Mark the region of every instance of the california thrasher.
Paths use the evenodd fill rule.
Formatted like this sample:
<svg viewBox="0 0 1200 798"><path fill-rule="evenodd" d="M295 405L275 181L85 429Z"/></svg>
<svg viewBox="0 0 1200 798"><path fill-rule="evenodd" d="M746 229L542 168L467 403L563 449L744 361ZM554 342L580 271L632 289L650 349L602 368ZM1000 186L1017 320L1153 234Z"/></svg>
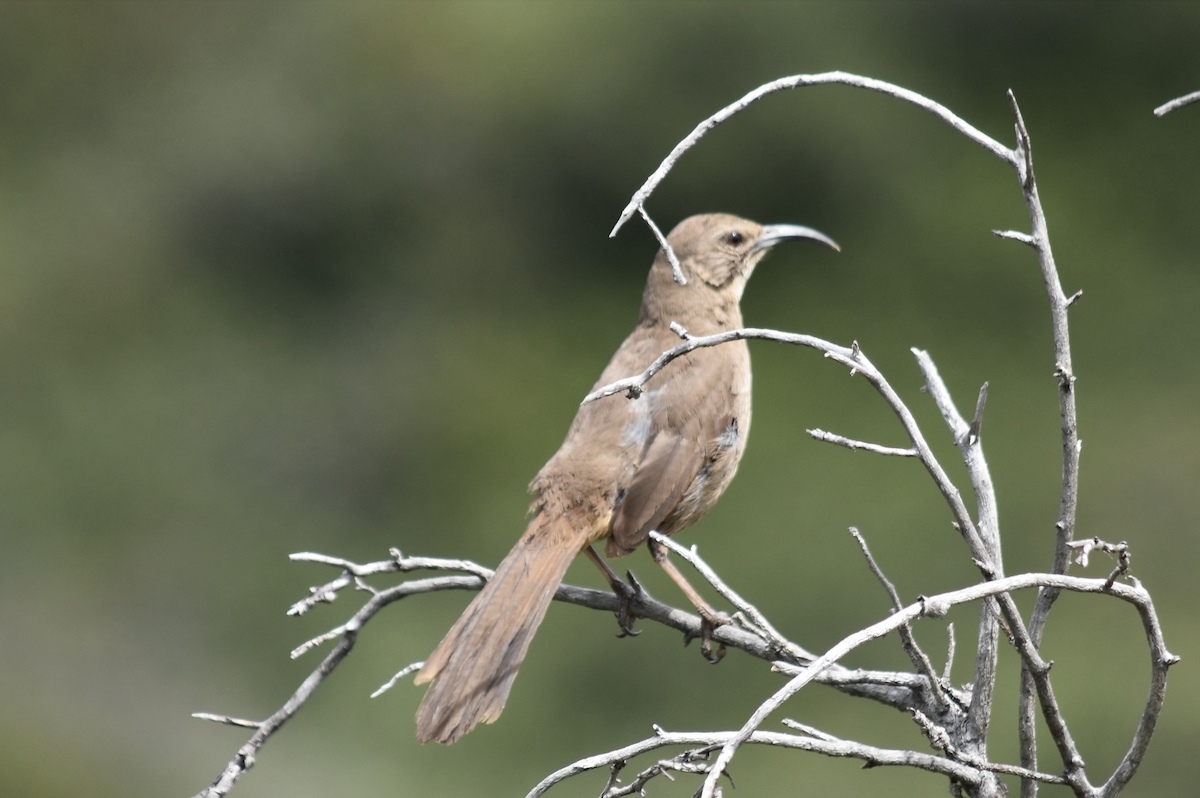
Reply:
<svg viewBox="0 0 1200 798"><path fill-rule="evenodd" d="M747 344L741 340L685 354L654 377L637 400L610 398L581 406L561 447L531 482L533 516L527 530L418 673L416 683L433 681L417 713L417 738L452 744L481 721L493 722L500 714L530 642L572 559L586 551L617 590L622 584L590 546L605 537L608 557L622 557L646 542L651 529L670 536L695 522L710 510L734 476L745 446L751 415L751 370ZM693 216L679 224L667 238L681 263L686 285L677 285L666 253L660 249L649 273L637 325L612 358L595 387L643 372L656 357L680 342L669 326L674 321L696 336L742 327L739 302L752 271L768 249L782 240L808 238L838 249L833 240L810 228L789 225L763 226L730 215ZM710 625L721 621L652 543L654 557L679 582Z"/></svg>

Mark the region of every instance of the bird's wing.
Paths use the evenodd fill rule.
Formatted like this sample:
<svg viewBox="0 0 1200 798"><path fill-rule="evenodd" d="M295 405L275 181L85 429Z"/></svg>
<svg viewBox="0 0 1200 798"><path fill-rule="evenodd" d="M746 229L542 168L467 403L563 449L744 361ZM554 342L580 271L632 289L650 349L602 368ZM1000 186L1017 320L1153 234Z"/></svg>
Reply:
<svg viewBox="0 0 1200 798"><path fill-rule="evenodd" d="M646 449L633 480L615 510L612 525L612 534L606 549L607 556L620 556L636 549L677 504L682 494L700 470L703 459L702 443L697 437L662 431L655 436Z"/></svg>

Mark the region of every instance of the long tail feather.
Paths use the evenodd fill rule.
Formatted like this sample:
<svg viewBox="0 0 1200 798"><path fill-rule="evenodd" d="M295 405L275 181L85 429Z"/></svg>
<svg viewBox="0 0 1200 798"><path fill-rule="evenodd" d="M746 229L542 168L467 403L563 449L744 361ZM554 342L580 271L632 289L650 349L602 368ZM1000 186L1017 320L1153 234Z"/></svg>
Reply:
<svg viewBox="0 0 1200 798"><path fill-rule="evenodd" d="M433 740L450 745L482 721L492 723L499 717L528 646L571 562L587 542L588 525L574 526L562 515L549 519L544 512L533 519L524 535L497 569L495 573L426 662L415 682L433 681L417 712L417 739L423 743Z"/></svg>

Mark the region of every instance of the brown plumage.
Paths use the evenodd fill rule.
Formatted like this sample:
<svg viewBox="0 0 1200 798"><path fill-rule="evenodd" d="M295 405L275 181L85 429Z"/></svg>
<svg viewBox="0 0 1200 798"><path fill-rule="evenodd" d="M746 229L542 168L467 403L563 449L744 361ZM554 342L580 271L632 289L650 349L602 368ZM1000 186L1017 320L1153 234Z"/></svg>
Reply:
<svg viewBox="0 0 1200 798"><path fill-rule="evenodd" d="M530 642L572 559L593 542L607 538L606 555L622 557L645 543L652 529L671 535L695 522L712 507L735 474L750 426L750 360L744 340L698 350L671 363L650 381L637 401L615 396L581 406L562 446L531 482L534 515L525 533L422 668L415 682L433 681L417 713L417 739L453 743L481 721L492 722L499 716ZM657 356L680 342L670 323L677 322L694 335L707 335L742 326L739 302L750 274L767 249L782 239L809 238L837 248L831 240L809 228L786 225L764 227L729 215L694 216L677 225L668 238L681 263L687 284L676 285L665 253L660 250L650 270L637 326L613 357L595 387L642 372Z"/></svg>

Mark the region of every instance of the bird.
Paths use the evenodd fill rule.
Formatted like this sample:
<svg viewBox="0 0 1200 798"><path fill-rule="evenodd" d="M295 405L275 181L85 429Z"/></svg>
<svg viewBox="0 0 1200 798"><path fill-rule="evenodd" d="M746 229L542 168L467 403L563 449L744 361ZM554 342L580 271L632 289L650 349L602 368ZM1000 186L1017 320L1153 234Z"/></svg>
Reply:
<svg viewBox="0 0 1200 798"><path fill-rule="evenodd" d="M582 552L599 566L615 590L628 589L592 548L604 539L606 557L624 557L648 541L651 530L670 536L696 522L710 510L732 480L744 450L751 421L751 366L746 341L736 340L713 348L699 348L673 361L647 382L637 399L614 396L581 405L561 446L530 483L532 517L524 534L421 668L414 682L432 682L416 714L418 741L453 744L480 722L492 723L499 717L529 645L570 563ZM684 219L666 237L685 278L677 284L666 249L659 248L648 275L636 326L610 360L596 384L597 388L644 371L657 357L680 342L672 323L699 337L743 327L739 302L752 272L771 246L786 240L809 239L837 250L839 245L819 231L799 225L762 225L728 214L704 214ZM707 625L714 626L727 619L710 609L651 539L650 551L693 601ZM619 623L630 632L624 609Z"/></svg>

